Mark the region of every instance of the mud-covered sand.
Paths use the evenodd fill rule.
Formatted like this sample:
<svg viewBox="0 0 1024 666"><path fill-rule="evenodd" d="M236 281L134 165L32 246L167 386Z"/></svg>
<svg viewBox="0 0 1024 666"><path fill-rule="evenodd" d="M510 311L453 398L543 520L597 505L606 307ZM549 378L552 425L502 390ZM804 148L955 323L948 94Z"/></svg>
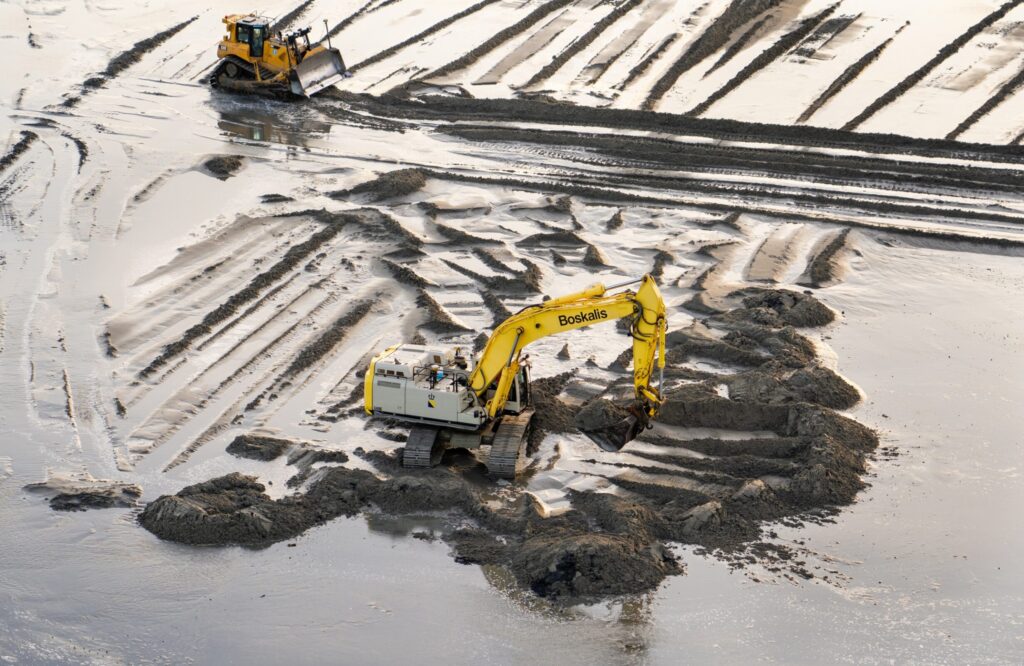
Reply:
<svg viewBox="0 0 1024 666"><path fill-rule="evenodd" d="M506 566L521 586L543 597L574 599L642 592L656 587L664 577L683 571L669 544L698 544L727 556L751 548L762 533L761 522L848 504L863 486L865 458L879 443L873 431L833 411L848 408L860 400L856 389L817 362L813 345L793 327L819 327L832 321L832 312L811 296L793 291L747 288L724 297L733 306L705 320L702 331L678 330L669 335L669 380L693 357L727 359L744 367L743 371L696 380L685 371L668 391L659 422L665 426L774 432L774 438L729 441L688 439L660 433L641 436L671 453L634 452L630 462L610 463L637 471L638 476L611 478L622 494L571 491L572 510L556 517L544 516L521 491L496 502L491 491L479 484L480 469L459 459L432 470L403 470L398 462L401 452L362 454L374 471L334 466L310 476L306 490L275 500L256 479L235 473L191 486L151 502L139 517L140 523L161 538L190 544L266 546L295 536L332 518L378 511L390 515L442 513L450 527L442 533L459 562ZM540 404L533 442L552 432L570 432L580 425L590 430L625 414L602 395L594 398L578 414L558 397L573 374L536 382L534 399ZM283 439L241 436L228 447L228 452L267 461L277 457L290 447ZM719 385L728 387L729 397L721 397Z"/></svg>
<svg viewBox="0 0 1024 666"><path fill-rule="evenodd" d="M331 18L336 45L359 73L310 101L291 103L211 92L205 79L222 25L206 6L186 0L171 5L0 3L0 29L14 67L0 83L5 158L0 174L0 420L8 442L0 455L0 560L0 657L26 662L268 662L283 653L298 661L556 661L566 663L768 661L1020 662L1021 585L1013 575L1019 536L1008 529L1020 490L1013 421L1019 348L1021 214L1020 7L970 0L936 13L928 2L498 2L358 1L342 9L296 0L261 8L294 27ZM362 414L362 374L373 352L400 341L481 346L498 319L544 298L649 272L657 276L668 305L671 347L663 418L619 454L600 451L576 430L575 418L631 395L629 338L622 326L597 326L530 345L539 411L523 478L513 484L491 482L474 454L453 451L436 470L413 475L396 466L407 429ZM139 506L172 539L214 539L201 549L159 539L138 525ZM56 489L51 482L81 469L104 481ZM638 110L665 74L675 77L650 113ZM837 130L891 90L856 133ZM235 157L220 174L202 165L210 156ZM217 546L221 527L243 548Z"/></svg>

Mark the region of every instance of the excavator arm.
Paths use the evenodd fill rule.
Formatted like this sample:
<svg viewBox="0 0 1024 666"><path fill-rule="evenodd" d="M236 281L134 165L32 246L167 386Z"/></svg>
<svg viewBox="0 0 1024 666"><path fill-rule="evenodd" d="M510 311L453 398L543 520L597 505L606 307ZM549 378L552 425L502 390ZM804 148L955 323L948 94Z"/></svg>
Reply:
<svg viewBox="0 0 1024 666"><path fill-rule="evenodd" d="M633 341L634 384L636 402L630 410L629 422L610 429L617 434L586 433L605 449L617 450L633 438L658 412L662 402L660 378L658 386L651 384L656 362L659 370L664 369L665 357L666 310L663 299L653 277L645 275L638 280L608 287L598 284L579 292L527 307L506 320L494 330L469 379L469 386L481 399L493 385L496 391L486 403L486 410L491 417L497 415L506 403L513 380L519 368L521 351L529 344L539 339L588 326L625 318L630 318L630 331ZM639 288L611 294L607 292L640 282Z"/></svg>

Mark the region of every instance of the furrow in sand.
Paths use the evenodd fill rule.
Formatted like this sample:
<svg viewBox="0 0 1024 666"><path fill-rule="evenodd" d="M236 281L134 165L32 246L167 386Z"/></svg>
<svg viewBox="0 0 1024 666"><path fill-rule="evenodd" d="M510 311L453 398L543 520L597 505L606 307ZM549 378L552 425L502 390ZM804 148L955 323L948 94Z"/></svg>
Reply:
<svg viewBox="0 0 1024 666"><path fill-rule="evenodd" d="M680 33L674 33L664 38L660 44L652 50L636 65L630 70L625 78L613 87L618 90L624 90L637 79L645 73L655 62L661 58L664 54L680 37Z"/></svg>
<svg viewBox="0 0 1024 666"><path fill-rule="evenodd" d="M818 110L859 76L861 72L874 62L895 39L895 34L877 46L843 71L809 106L799 117L796 122L803 123L810 119ZM897 35L909 24L905 24L896 33Z"/></svg>
<svg viewBox="0 0 1024 666"><path fill-rule="evenodd" d="M348 27L357 20L368 12L376 0L369 0L355 11L330 29L327 34L328 37L333 37Z"/></svg>
<svg viewBox="0 0 1024 666"><path fill-rule="evenodd" d="M970 143L878 133L862 133L822 127L770 124L712 118L700 118L638 110L559 105L525 99L507 100L431 95L411 100L392 96L379 98L344 95L345 103L374 115L387 118L430 120L443 124L474 120L515 124L538 123L550 125L593 126L603 128L658 132L714 139L718 141L775 144L797 148L808 147L862 151L885 155L909 155L918 163L931 158L1007 163L1017 168L1024 156L1024 150L1020 146Z"/></svg>
<svg viewBox="0 0 1024 666"><path fill-rule="evenodd" d="M731 39L736 30L760 15L780 4L781 0L733 0L717 19L710 24L707 28L655 83L644 102L643 109L651 110L675 84L683 74L717 51Z"/></svg>
<svg viewBox="0 0 1024 666"><path fill-rule="evenodd" d="M177 340L165 346L164 351L140 372L140 376L146 377L170 360L192 346L195 340L210 333L215 325L229 318L243 305L257 298L260 293L278 281L319 248L335 236L353 219L351 215L341 214L337 216L328 216L325 227L303 242L291 247L285 255L273 267L255 276L248 286L234 294L226 301L205 316L201 322L191 327Z"/></svg>
<svg viewBox="0 0 1024 666"><path fill-rule="evenodd" d="M111 79L116 77L131 66L140 61L142 57L163 44L199 18L198 14L150 37L135 43L131 48L122 52L109 61L107 67L100 73L85 80L82 85L81 92L83 96L96 89L103 87ZM72 96L65 99L62 106L73 107L80 101L81 96Z"/></svg>
<svg viewBox="0 0 1024 666"><path fill-rule="evenodd" d="M573 19L570 10L566 9L561 11L529 36L524 41L509 52L485 73L473 82L477 85L498 84L506 74L519 65L536 54L558 38L562 33L572 25Z"/></svg>
<svg viewBox="0 0 1024 666"><path fill-rule="evenodd" d="M517 146L534 144L551 147L542 154L580 162L590 159L593 163L634 168L655 168L776 178L789 178L849 186L891 189L895 191L919 191L935 194L932 190L943 189L959 197L966 186L978 191L1003 193L1015 198L1024 184L1024 171L998 168L960 166L873 158L869 156L851 156L816 154L794 150L763 150L757 147L724 146L677 142L655 138L631 137L627 140L608 134L583 135L575 132L459 125L441 128L444 132L470 140L510 143ZM588 153L581 155L576 147L582 141L588 145Z"/></svg>
<svg viewBox="0 0 1024 666"><path fill-rule="evenodd" d="M1019 72L1003 85L997 92L946 136L946 140L955 140L962 134L1002 103L1019 89L1024 82L1024 67Z"/></svg>
<svg viewBox="0 0 1024 666"><path fill-rule="evenodd" d="M448 17L432 25L426 29L404 41L388 48L352 66L349 70L354 71L372 65L385 59L413 44L417 44L434 34L498 1L499 0L483 0L466 9Z"/></svg>
<svg viewBox="0 0 1024 666"><path fill-rule="evenodd" d="M839 4L835 4L816 15L803 20L792 30L780 38L770 47L761 53L723 86L712 94L705 100L686 113L689 117L703 114L713 105L784 54L801 41L836 10Z"/></svg>
<svg viewBox="0 0 1024 666"><path fill-rule="evenodd" d="M539 84L552 76L572 58L590 45L615 24L646 0L627 0L614 9L599 21L588 31L553 58L551 62L540 70L528 80L524 87L528 88Z"/></svg>
<svg viewBox="0 0 1024 666"><path fill-rule="evenodd" d="M702 78L706 77L730 61L747 46L747 45L772 17L769 13L759 19L728 47L714 64L705 73Z"/></svg>
<svg viewBox="0 0 1024 666"><path fill-rule="evenodd" d="M270 33L281 32L287 32L292 26L309 8L313 4L314 0L305 0L296 7L276 20L270 28Z"/></svg>
<svg viewBox="0 0 1024 666"><path fill-rule="evenodd" d="M210 383L201 381L214 367L227 363L228 357L238 353L242 345L237 345L168 399L152 416L135 428L129 439L146 439L146 445L133 448L133 453L149 453L167 442L201 412L224 391L243 377L251 376L259 365L275 358L283 359L272 365L278 369L287 362L283 357L288 356L277 351L283 345L297 338L308 326L316 323L319 315L328 307L337 301L337 296L328 295L305 314L298 318L273 339L258 349L234 370L229 370L229 374L220 380L211 377ZM169 408L173 413L186 415L174 419L166 420L162 417ZM264 331L262 327L246 338L246 342L251 341L257 332ZM193 399L193 395L202 395L198 400ZM145 438L140 437L140 433L145 433ZM251 389L244 394L251 394Z"/></svg>
<svg viewBox="0 0 1024 666"><path fill-rule="evenodd" d="M589 84L595 83L620 58L636 45L642 36L672 8L674 4L673 0L653 0L646 6L641 8L638 19L632 27L620 33L594 55L580 74L579 78Z"/></svg>
<svg viewBox="0 0 1024 666"><path fill-rule="evenodd" d="M958 242L965 242L1003 247L1024 247L1024 239L1009 230L976 229L976 233L941 227L929 228L911 225L910 220L896 219L891 222L875 221L823 211L820 206L810 205L802 208L771 206L743 200L730 202L702 198L686 199L653 196L645 193L579 184L578 177L561 181L534 181L510 177L488 177L453 172L431 171L427 175L437 179L514 188L534 192L567 194L610 204L643 204L664 207L677 207L681 205L696 209L714 212L734 213L738 208L747 213L773 218L821 223L842 224L898 234ZM998 232L1009 235L993 235Z"/></svg>
<svg viewBox="0 0 1024 666"><path fill-rule="evenodd" d="M512 39L516 36L526 31L554 12L565 7L576 0L550 0L513 25L497 33L480 45L453 61L423 76L421 80L426 81L448 75L465 68L476 62L481 58Z"/></svg>
<svg viewBox="0 0 1024 666"><path fill-rule="evenodd" d="M819 288L829 283L835 278L836 268L835 259L845 246L850 232L849 227L834 233L809 262L805 271L798 281L801 284Z"/></svg>
<svg viewBox="0 0 1024 666"><path fill-rule="evenodd" d="M1010 0L975 24L953 41L946 45L930 60L896 85L884 93L856 116L841 128L845 130L854 130L882 109L889 105L901 96L908 90L919 83L930 73L942 63L956 53L978 35L1002 18L1013 9L1020 5L1024 0Z"/></svg>
<svg viewBox="0 0 1024 666"><path fill-rule="evenodd" d="M39 137L36 133L26 130L21 130L19 139L0 159L0 173L2 173L16 161L22 154L26 152Z"/></svg>
<svg viewBox="0 0 1024 666"><path fill-rule="evenodd" d="M185 462L200 448L232 425L236 417L240 414L245 403L258 401L269 391L279 394L279 403L287 402L288 398L295 395L318 376L317 368L346 337L349 331L366 317L376 299L356 299L352 307L336 317L326 330L303 348L283 370L284 362L276 364L255 383L218 416L216 420L167 464L165 472ZM297 384L293 383L294 375L312 369L304 380ZM267 349L260 354L260 359L272 358L271 350ZM266 385L254 400L250 400L254 389ZM254 358L245 368L240 368L236 376L243 371L249 372L249 366L258 359ZM268 383L272 374L277 377ZM216 390L221 391L223 385Z"/></svg>

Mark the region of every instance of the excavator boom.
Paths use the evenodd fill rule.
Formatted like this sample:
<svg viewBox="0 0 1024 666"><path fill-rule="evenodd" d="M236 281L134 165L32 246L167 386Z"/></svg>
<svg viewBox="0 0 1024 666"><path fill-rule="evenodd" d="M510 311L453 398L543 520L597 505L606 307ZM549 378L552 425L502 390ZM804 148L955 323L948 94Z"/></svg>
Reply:
<svg viewBox="0 0 1024 666"><path fill-rule="evenodd" d="M635 438L659 412L662 403L661 378L655 385L652 380L655 369L665 367L666 307L653 277L646 275L639 279L608 287L598 284L582 291L523 308L496 327L481 353L473 359L462 346L446 348L439 345L401 344L390 347L370 360L364 379L364 411L371 416L395 418L410 424L410 432L402 453L402 466L420 469L438 464L446 448L485 449L484 463L492 477L515 479L534 413L546 407L531 396L529 363L521 355L525 347L540 338L626 318L633 341L634 400L627 408L603 399L585 406L589 413L580 415L581 430L604 450L616 451ZM639 284L635 291L625 287Z"/></svg>
<svg viewBox="0 0 1024 666"><path fill-rule="evenodd" d="M521 351L530 343L551 335L623 318L631 318L630 332L633 339L633 354L635 403L629 408L629 414L617 423L586 434L605 450L619 450L636 436L658 412L662 399L659 386L652 386L652 377L656 362L663 369L666 325L664 302L653 276L645 275L638 280L608 288L599 284L582 291L525 308L505 321L494 330L469 380L469 388L482 397L491 386L496 384L495 394L486 402L487 415L494 417L505 405L514 377L518 371ZM627 290L612 294L608 291L639 281L640 287L635 291Z"/></svg>

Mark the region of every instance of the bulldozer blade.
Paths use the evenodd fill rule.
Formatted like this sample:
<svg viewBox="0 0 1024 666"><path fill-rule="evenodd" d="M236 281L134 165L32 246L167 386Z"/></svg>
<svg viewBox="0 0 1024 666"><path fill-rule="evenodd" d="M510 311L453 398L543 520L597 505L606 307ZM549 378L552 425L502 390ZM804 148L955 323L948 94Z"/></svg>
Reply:
<svg viewBox="0 0 1024 666"><path fill-rule="evenodd" d="M649 420L642 410L638 408L630 408L630 414L617 422L597 430L581 430L581 432L594 442L603 450L611 452L618 452L627 444L635 439L646 427Z"/></svg>
<svg viewBox="0 0 1024 666"><path fill-rule="evenodd" d="M308 56L294 69L291 79L291 89L294 94L310 97L345 78L347 70L341 55L337 49L324 49L324 50Z"/></svg>

